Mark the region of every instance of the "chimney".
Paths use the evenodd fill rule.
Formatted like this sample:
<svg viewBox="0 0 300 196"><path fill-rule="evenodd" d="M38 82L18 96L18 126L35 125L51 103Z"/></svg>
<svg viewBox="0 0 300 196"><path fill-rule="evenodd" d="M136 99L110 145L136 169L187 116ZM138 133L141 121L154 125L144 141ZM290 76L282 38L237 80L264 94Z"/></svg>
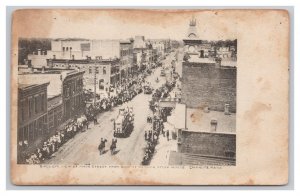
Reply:
<svg viewBox="0 0 300 196"><path fill-rule="evenodd" d="M209 107L207 106L204 107L204 112L207 113L211 112L210 111Z"/></svg>
<svg viewBox="0 0 300 196"><path fill-rule="evenodd" d="M41 49L38 49L38 55L41 55Z"/></svg>
<svg viewBox="0 0 300 196"><path fill-rule="evenodd" d="M210 132L216 132L217 128L217 120L216 119L212 119L211 122L211 127Z"/></svg>
<svg viewBox="0 0 300 196"><path fill-rule="evenodd" d="M229 110L230 106L229 104L225 104L224 109L224 114L226 115L230 115L230 114Z"/></svg>

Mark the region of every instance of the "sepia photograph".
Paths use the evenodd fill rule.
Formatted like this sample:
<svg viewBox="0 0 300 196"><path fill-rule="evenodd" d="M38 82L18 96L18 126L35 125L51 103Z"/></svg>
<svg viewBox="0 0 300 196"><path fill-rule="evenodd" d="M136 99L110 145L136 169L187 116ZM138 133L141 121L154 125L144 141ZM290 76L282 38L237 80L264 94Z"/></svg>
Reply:
<svg viewBox="0 0 300 196"><path fill-rule="evenodd" d="M93 40L81 38L33 39L19 39L18 92L19 115L18 124L18 164L65 164L85 164L146 165L150 164L163 165L175 164L186 165L212 164L223 165L235 165L236 132L235 127L236 98L237 40L203 40L197 35L197 18L191 18L186 24L186 36L179 40L173 40L167 37L159 39L148 38L143 35L133 35L129 39Z"/></svg>
<svg viewBox="0 0 300 196"><path fill-rule="evenodd" d="M91 10L53 9L23 9L13 12L12 29L12 93L13 99L11 123L11 172L13 181L17 184L49 185L80 184L137 185L170 184L237 184L284 183L287 169L287 149L284 144L287 138L287 103L281 101L274 104L264 100L268 97L277 97L284 100L287 96L288 64L288 17L284 11L200 10L141 10L95 9ZM260 167L259 171L278 158L282 158L279 166L274 166L274 170L284 168L277 179L266 181L262 173L242 174L252 167ZM274 133L279 141L269 140L280 146L279 154L273 149L274 143L258 143L268 137L260 133L270 119L285 119L278 125L273 124ZM243 14L256 18L260 16L268 23L265 28L254 28L257 20L244 18ZM282 26L274 42L281 44L279 49L270 40L278 27L277 20ZM269 62L275 66L275 60L282 65L281 69L259 66ZM264 145L270 156L265 158L256 150ZM279 87L273 79L280 72L283 86ZM164 179L156 176L165 172L171 176ZM256 39L255 32L265 41L250 42ZM256 160L248 161L252 155L256 155ZM256 97L255 89L261 89ZM261 168L259 162L266 163ZM236 181L232 175L240 177ZM205 173L210 176L206 181ZM253 36L249 40L244 36ZM267 75L273 80L266 79ZM283 89L280 93L277 88Z"/></svg>

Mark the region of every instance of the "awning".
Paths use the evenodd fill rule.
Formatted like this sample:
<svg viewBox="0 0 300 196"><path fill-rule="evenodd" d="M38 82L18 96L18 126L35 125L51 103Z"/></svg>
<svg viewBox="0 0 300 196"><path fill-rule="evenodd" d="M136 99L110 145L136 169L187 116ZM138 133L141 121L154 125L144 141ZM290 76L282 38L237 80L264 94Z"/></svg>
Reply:
<svg viewBox="0 0 300 196"><path fill-rule="evenodd" d="M176 103L175 109L172 112L171 117L170 115L167 119L168 123L172 124L176 129L185 129L186 113L186 106L187 105L183 104Z"/></svg>

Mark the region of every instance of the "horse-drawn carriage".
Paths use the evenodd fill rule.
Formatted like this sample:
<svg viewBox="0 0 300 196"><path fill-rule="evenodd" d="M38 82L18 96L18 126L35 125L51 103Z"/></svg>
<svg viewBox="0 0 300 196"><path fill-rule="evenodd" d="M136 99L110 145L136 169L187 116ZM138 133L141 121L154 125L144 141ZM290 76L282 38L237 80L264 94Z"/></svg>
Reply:
<svg viewBox="0 0 300 196"><path fill-rule="evenodd" d="M122 108L124 109L119 109L119 113L116 119L115 121L114 119L114 137L128 137L133 130L134 126L133 124L134 120L134 116L132 108L126 108L128 109Z"/></svg>

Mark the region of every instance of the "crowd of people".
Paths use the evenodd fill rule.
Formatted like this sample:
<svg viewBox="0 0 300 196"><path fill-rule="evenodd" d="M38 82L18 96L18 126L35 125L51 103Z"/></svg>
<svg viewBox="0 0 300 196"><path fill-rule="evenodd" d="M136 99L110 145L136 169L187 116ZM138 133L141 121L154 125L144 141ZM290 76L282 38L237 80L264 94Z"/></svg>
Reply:
<svg viewBox="0 0 300 196"><path fill-rule="evenodd" d="M146 122L151 124L151 128L150 130L146 130L144 136L147 143L146 147L145 148L145 152L142 163L144 165L148 165L150 162L153 155L155 151L155 147L158 143L159 136L164 132L164 128L163 121L160 117L155 115L152 119L152 117L148 117Z"/></svg>
<svg viewBox="0 0 300 196"><path fill-rule="evenodd" d="M54 135L50 136L48 139L43 142L41 146L37 148L31 153L27 153L27 151L26 147L19 146L19 150L21 151L20 159L19 159L21 163L30 164L39 164L46 160L46 159L50 159L54 154L61 146L72 138L78 133L82 131L84 131L88 129L89 123L85 116L83 115L79 117L72 120L65 125L63 129L56 131Z"/></svg>
<svg viewBox="0 0 300 196"><path fill-rule="evenodd" d="M170 94L170 93L173 89L175 86L175 82L170 84L167 83L163 84L160 88L156 89L154 93L152 95L152 100L150 102L149 106L152 111L155 112L157 111L157 105L159 100L165 98L167 98Z"/></svg>
<svg viewBox="0 0 300 196"><path fill-rule="evenodd" d="M170 138L170 134L169 130L164 131L164 126L163 122L167 121L167 116L169 116L172 110L172 108L159 108L158 106L158 102L162 99L170 96L170 92L174 89L176 82L171 82L173 83L165 83L152 94L152 99L149 104L150 110L154 113L153 117L149 114L147 118L147 123L151 123L151 130L145 131L144 137L147 144L145 150L145 152L142 163L144 165L148 165L150 162L152 158L155 151L155 148L158 143L159 136L163 134L163 137L167 137L168 142Z"/></svg>
<svg viewBox="0 0 300 196"><path fill-rule="evenodd" d="M148 74L146 71L135 78L127 79L124 78L121 82L118 82L112 87L116 93L114 96L98 99L96 103L91 105L86 104L86 108L84 114L80 117L72 120L65 125L63 129L57 131L45 141L40 146L35 149L29 149L26 144L27 140L18 146L19 150L18 156L20 156L18 159L19 163L26 164L37 164L41 163L47 159L50 159L59 148L65 143L72 138L78 133L82 131L87 130L89 126L89 120L97 124L97 115L102 112L107 111L114 107L121 105L133 99L137 95L143 92L143 85L145 85L145 78ZM89 91L85 91L86 100L91 100L93 97Z"/></svg>
<svg viewBox="0 0 300 196"><path fill-rule="evenodd" d="M144 78L146 76L142 76L135 79L125 80L121 83L120 82L116 83L115 87L114 87L116 92L117 92L115 96L111 96L106 98L104 98L97 100L95 104L90 104L90 105L86 107L85 115L87 116L88 120L93 120L99 113L110 110L112 108L123 104L124 103L131 101L135 96L143 92L143 86L145 81Z"/></svg>
<svg viewBox="0 0 300 196"><path fill-rule="evenodd" d="M86 104L86 108L83 115L68 122L62 129L58 130L46 140L42 142L36 149L28 149L28 145L26 145L26 141L21 145L19 144L18 148L21 153L18 153L19 159L18 157L18 161L23 164L39 164L52 157L58 151L60 147L72 138L78 133L84 131L88 129L90 121L92 121L97 125L97 115L102 112L107 111L114 107L121 105L133 99L137 95L143 92L143 87L150 84L145 81L145 77L152 73L146 71L138 76L139 77L129 79L125 79L120 82L118 82L112 87L116 93L112 96L102 98L97 100L95 104ZM162 120L150 118L149 123L153 123L153 130L147 132L147 135L145 132L145 138L148 143L147 146L146 153L149 158L153 153L158 140L159 134L163 132L163 125ZM170 86L164 84L161 88L157 89L153 95L152 98L156 103L160 97L165 97L171 90ZM90 101L94 97L86 94L86 95ZM155 127L157 122L159 122L159 129ZM155 110L154 106L150 105L150 109Z"/></svg>

